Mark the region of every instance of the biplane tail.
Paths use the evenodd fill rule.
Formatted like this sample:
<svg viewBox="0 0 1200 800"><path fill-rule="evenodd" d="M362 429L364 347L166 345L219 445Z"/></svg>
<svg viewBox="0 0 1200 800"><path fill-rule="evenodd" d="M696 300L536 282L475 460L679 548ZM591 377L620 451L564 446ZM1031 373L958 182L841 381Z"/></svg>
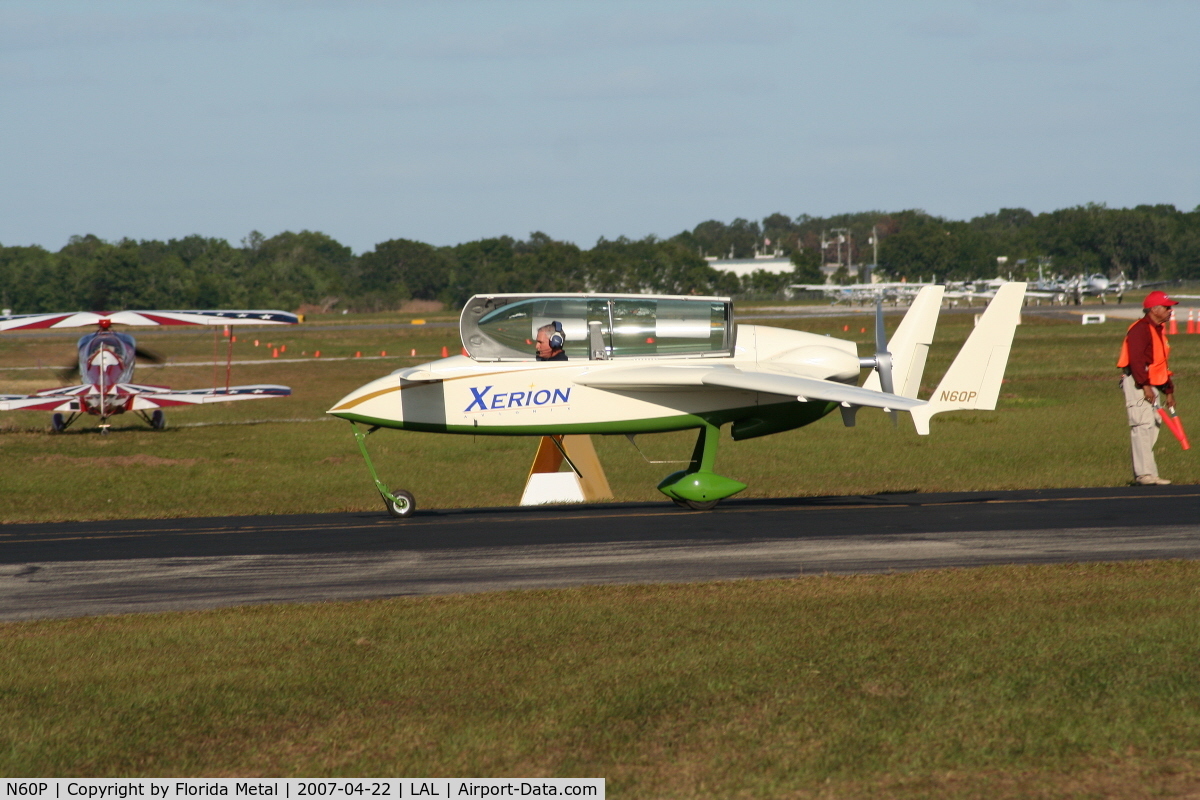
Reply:
<svg viewBox="0 0 1200 800"><path fill-rule="evenodd" d="M994 297L931 397L927 403L910 410L919 435L929 435L929 418L938 413L957 410L995 410L1016 327L1019 322L1026 286L1024 282L1008 282L999 287Z"/></svg>
<svg viewBox="0 0 1200 800"><path fill-rule="evenodd" d="M945 287L940 285L930 285L922 288L915 297L905 316L887 344L892 360L892 379L895 393L903 397L916 398L919 390L928 351L934 335ZM878 371L872 371L864 383L864 388L881 391L881 383Z"/></svg>

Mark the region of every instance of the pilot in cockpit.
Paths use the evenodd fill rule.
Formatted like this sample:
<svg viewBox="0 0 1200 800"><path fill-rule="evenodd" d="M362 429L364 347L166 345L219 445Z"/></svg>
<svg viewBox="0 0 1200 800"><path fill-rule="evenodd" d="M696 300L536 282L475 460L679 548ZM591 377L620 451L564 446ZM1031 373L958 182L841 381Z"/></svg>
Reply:
<svg viewBox="0 0 1200 800"><path fill-rule="evenodd" d="M535 344L536 357L537 361L567 361L568 357L563 349L565 338L562 324L557 320L538 328Z"/></svg>

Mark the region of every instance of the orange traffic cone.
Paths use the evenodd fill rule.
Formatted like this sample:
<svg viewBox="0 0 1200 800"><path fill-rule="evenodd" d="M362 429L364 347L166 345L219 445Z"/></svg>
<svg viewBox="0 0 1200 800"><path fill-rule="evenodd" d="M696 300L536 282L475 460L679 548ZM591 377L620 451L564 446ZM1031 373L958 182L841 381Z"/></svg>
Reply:
<svg viewBox="0 0 1200 800"><path fill-rule="evenodd" d="M354 358L360 358L361 356L361 351L356 351L354 355Z"/></svg>
<svg viewBox="0 0 1200 800"><path fill-rule="evenodd" d="M443 346L441 350L441 357L445 358L449 355L447 346Z"/></svg>
<svg viewBox="0 0 1200 800"><path fill-rule="evenodd" d="M1178 332L1175 310L1172 308L1169 322L1168 335L1176 335Z"/></svg>
<svg viewBox="0 0 1200 800"><path fill-rule="evenodd" d="M272 351L272 358L278 358L279 354L279 350L275 347Z"/></svg>
<svg viewBox="0 0 1200 800"><path fill-rule="evenodd" d="M1193 318L1193 310L1189 309L1189 313L1187 325L1187 333L1192 334L1196 333L1195 324Z"/></svg>
<svg viewBox="0 0 1200 800"><path fill-rule="evenodd" d="M381 351L380 354L381 357L386 357L387 354L386 351Z"/></svg>
<svg viewBox="0 0 1200 800"><path fill-rule="evenodd" d="M414 358L417 354L417 353L415 348L412 348L411 351L410 356Z"/></svg>
<svg viewBox="0 0 1200 800"><path fill-rule="evenodd" d="M314 353L314 358L319 358L320 356L320 351L318 350L317 349Z"/></svg>
<svg viewBox="0 0 1200 800"><path fill-rule="evenodd" d="M285 353L286 351L286 345L281 345L280 348L279 347L281 353Z"/></svg>
<svg viewBox="0 0 1200 800"><path fill-rule="evenodd" d="M469 356L469 355L465 347L465 346L461 348L461 354L464 356Z"/></svg>

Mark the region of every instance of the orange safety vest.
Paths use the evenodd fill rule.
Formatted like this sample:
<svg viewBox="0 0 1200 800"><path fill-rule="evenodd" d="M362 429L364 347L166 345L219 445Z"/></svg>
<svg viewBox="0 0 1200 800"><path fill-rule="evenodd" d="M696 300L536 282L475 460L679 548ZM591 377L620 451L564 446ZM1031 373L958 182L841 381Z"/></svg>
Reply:
<svg viewBox="0 0 1200 800"><path fill-rule="evenodd" d="M1168 359L1170 348L1166 334L1161 331L1159 326L1146 322L1151 336L1153 361L1148 366L1149 382L1156 387L1168 382L1170 377L1173 373L1168 369ZM1128 332L1144 320L1138 320L1127 329L1127 335L1123 342L1117 368L1126 368L1130 362L1128 343Z"/></svg>

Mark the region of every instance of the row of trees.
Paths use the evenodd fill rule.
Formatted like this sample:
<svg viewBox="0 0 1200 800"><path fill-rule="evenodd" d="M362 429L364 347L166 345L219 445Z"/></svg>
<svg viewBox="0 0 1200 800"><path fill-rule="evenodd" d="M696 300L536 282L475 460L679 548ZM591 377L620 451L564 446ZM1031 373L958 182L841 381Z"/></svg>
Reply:
<svg viewBox="0 0 1200 800"><path fill-rule="evenodd" d="M1007 256L1006 272L1029 278L1041 261L1057 273L1123 273L1137 280L1200 278L1200 207L1187 213L1167 204L1116 210L1094 204L1035 215L1024 209L1005 209L966 221L949 220L919 211L865 212L827 217L771 215L760 221L707 221L668 239L602 239L589 250L535 232L524 241L502 236L444 248L406 239L389 240L360 255L321 232L284 232L269 239L254 231L236 247L224 240L195 235L180 239L107 242L91 235L74 237L57 253L40 247L0 246L0 306L18 313L80 309L240 307L391 309L410 299L438 300L454 306L477 292L536 292L575 291L762 296L778 293L790 283L822 281L820 266L838 257L856 264L871 263L878 248L878 271L890 277L991 277L997 273L997 256ZM739 279L704 257L741 258L777 251L790 257L794 271L778 275L760 271Z"/></svg>
<svg viewBox="0 0 1200 800"><path fill-rule="evenodd" d="M743 294L743 282L729 273L715 269L692 249L674 240L601 240L590 251L536 232L523 242L503 236L443 248L405 239L389 240L358 256L323 232L284 232L268 239L254 231L237 248L224 240L192 236L166 242L152 240L107 242L92 235L74 237L56 254L39 247L0 247L0 307L19 313L82 309L309 307L366 310L391 310L410 299L438 300L454 306L477 292L605 292L683 294ZM761 274L745 281L746 290L773 293L795 277Z"/></svg>
<svg viewBox="0 0 1200 800"><path fill-rule="evenodd" d="M896 212L870 211L824 218L802 215L793 219L776 213L758 222L737 219L728 225L712 220L674 238L705 254L747 259L757 252L780 250L786 254L813 252L823 264L836 262L840 251L842 263L873 263L878 249L878 269L892 278L941 275L952 279L995 276L998 256L1008 258L1003 270L1014 272L1014 277L1034 277L1039 261L1060 274L1102 273L1114 276L1121 272L1137 280L1200 278L1200 207L1187 213L1169 205L1140 206L1130 209L1111 209L1097 203L1034 215L1026 209L1003 209L965 221L950 220L915 210ZM1023 273L1017 262L1026 262Z"/></svg>
<svg viewBox="0 0 1200 800"><path fill-rule="evenodd" d="M1050 258L1053 273L1101 273L1115 277L1120 272L1135 280L1200 278L1200 208L1185 213L1170 205L1141 206L1131 209L1111 209L1094 204L1035 215L1024 209L1005 209L961 223L910 212L891 216L895 226L880 242L880 265L890 273L910 276L929 272L956 277L995 275L999 255L1009 257L1005 269L1027 278L1036 274L1038 259ZM1027 261L1024 270L1013 266L1019 260Z"/></svg>

